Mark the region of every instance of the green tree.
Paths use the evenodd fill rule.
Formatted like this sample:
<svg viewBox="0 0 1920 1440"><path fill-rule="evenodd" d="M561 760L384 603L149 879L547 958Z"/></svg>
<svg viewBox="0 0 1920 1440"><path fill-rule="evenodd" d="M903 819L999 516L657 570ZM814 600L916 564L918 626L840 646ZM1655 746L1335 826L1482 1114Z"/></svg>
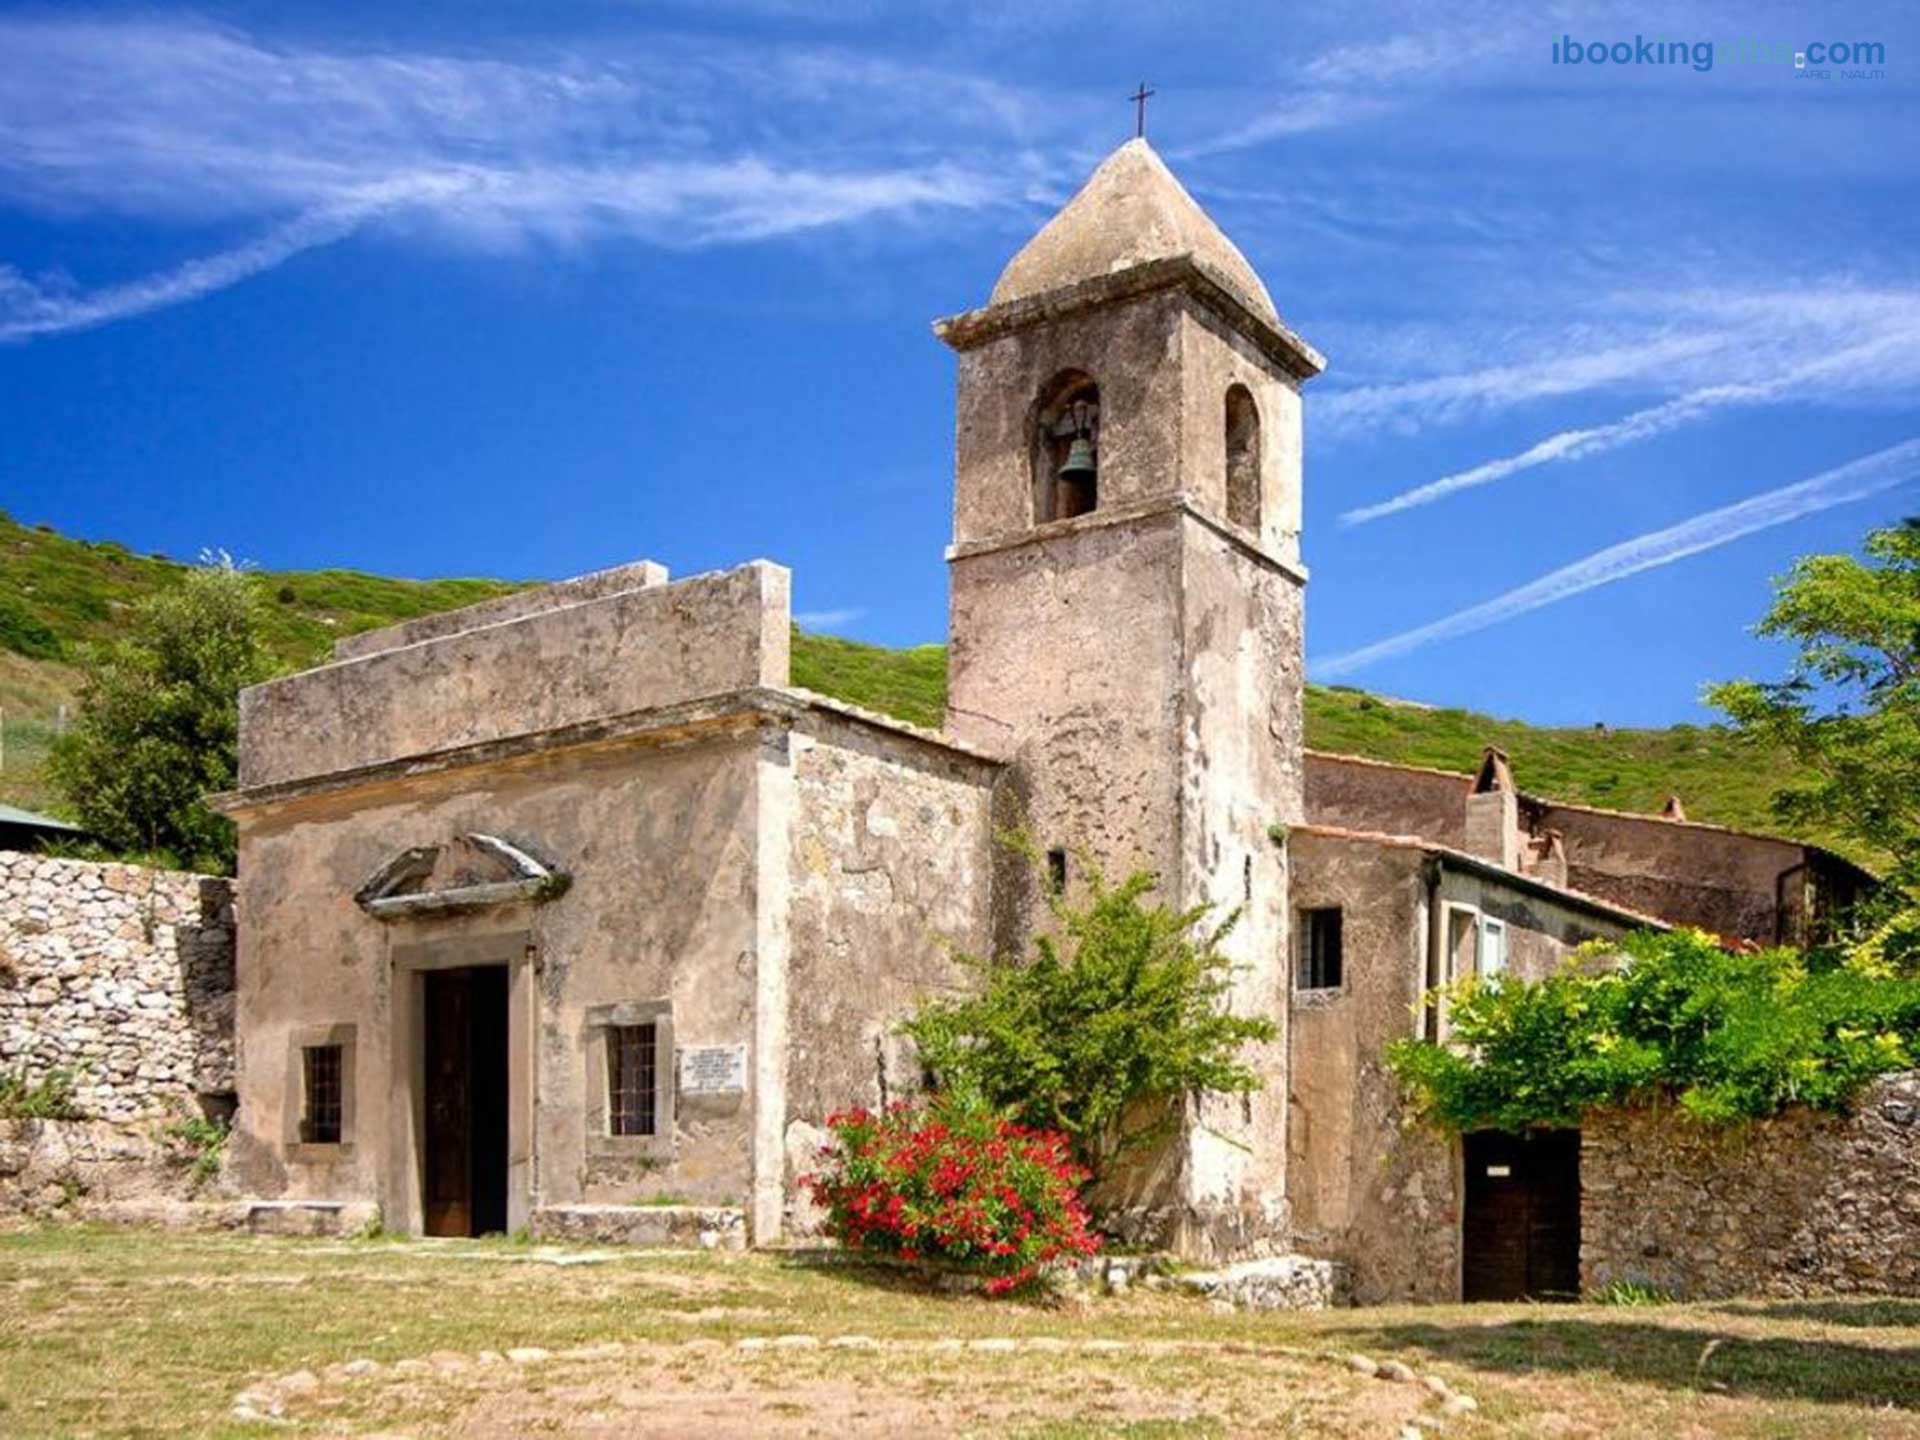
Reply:
<svg viewBox="0 0 1920 1440"><path fill-rule="evenodd" d="M979 993L929 1002L904 1027L943 1088L979 1096L1027 1125L1065 1132L1095 1172L1115 1155L1166 1131L1169 1103L1195 1093L1253 1091L1261 1080L1240 1054L1244 1045L1273 1039L1277 1028L1265 1018L1234 1015L1228 1007L1232 962L1220 949L1239 912L1208 926L1208 906L1179 911L1146 899L1157 878L1141 871L1114 887L1090 866L1084 903L1075 904L1048 882L1044 895L1061 934L1038 936L1028 959L961 957L983 977Z"/></svg>
<svg viewBox="0 0 1920 1440"><path fill-rule="evenodd" d="M221 555L189 572L180 584L138 603L125 637L87 651L75 723L49 756L50 773L85 827L109 850L217 872L231 872L235 847L233 825L204 804L207 794L233 787L237 773L238 691L275 673L261 638L261 605L255 579Z"/></svg>
<svg viewBox="0 0 1920 1440"><path fill-rule="evenodd" d="M1920 518L1868 534L1863 559L1850 555L1805 556L1776 584L1774 603L1757 628L1759 634L1795 642L1799 650L1784 679L1775 682L1735 681L1708 687L1707 699L1727 713L1743 733L1785 747L1815 776L1776 795L1775 809L1787 823L1820 827L1853 840L1864 851L1883 858L1888 885L1851 915L1850 953L1857 967L1882 973L1920 974Z"/></svg>
<svg viewBox="0 0 1920 1440"><path fill-rule="evenodd" d="M1774 804L1785 821L1827 828L1890 860L1889 877L1909 904L1920 895L1920 518L1867 535L1864 559L1845 554L1804 556L1776 583L1774 601L1756 633L1793 642L1799 650L1784 679L1771 682L1740 680L1709 686L1706 697L1747 734L1782 745L1814 774L1813 781L1781 791Z"/></svg>

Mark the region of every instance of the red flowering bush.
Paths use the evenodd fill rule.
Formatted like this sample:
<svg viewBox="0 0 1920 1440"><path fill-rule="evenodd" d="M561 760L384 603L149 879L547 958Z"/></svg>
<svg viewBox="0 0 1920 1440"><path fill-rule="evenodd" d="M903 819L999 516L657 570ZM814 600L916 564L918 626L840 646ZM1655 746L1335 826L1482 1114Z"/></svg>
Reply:
<svg viewBox="0 0 1920 1440"><path fill-rule="evenodd" d="M1099 1245L1077 1191L1089 1173L1074 1162L1066 1136L1016 1124L983 1107L938 1100L921 1108L898 1102L879 1115L858 1108L828 1117L835 1143L824 1157L825 1169L802 1180L829 1214L828 1229L846 1245L914 1261L948 1260L989 1275L985 1293L1000 1295L1033 1281L1049 1260L1095 1253Z"/></svg>

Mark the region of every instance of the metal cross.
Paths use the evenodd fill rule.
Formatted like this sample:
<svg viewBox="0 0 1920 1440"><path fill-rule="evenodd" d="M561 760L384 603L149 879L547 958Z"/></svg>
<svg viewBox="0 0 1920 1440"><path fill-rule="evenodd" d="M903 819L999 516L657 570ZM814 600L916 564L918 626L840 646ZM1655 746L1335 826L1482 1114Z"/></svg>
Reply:
<svg viewBox="0 0 1920 1440"><path fill-rule="evenodd" d="M1144 121L1146 100L1158 92L1148 88L1146 82L1142 81L1137 91L1128 97L1136 103L1136 137L1144 137Z"/></svg>

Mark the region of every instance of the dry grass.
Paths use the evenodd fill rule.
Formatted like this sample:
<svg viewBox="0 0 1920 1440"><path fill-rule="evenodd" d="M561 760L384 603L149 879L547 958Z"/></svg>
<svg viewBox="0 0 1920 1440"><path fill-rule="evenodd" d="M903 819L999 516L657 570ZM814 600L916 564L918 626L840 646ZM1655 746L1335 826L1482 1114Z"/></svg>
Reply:
<svg viewBox="0 0 1920 1440"><path fill-rule="evenodd" d="M1445 1307L1337 1312L1305 1317L1222 1315L1186 1297L1148 1292L1092 1304L1015 1304L920 1294L889 1275L775 1257L596 1252L504 1243L290 1241L47 1228L0 1236L0 1435L529 1434L665 1435L976 1434L1051 1440L1249 1435L1397 1436L1411 1422L1432 1436L1920 1436L1920 1301L1883 1300L1649 1307ZM1338 1362L1353 1351L1402 1360L1479 1399L1479 1412L1444 1420L1421 1387L1361 1378ZM285 1395L285 1424L232 1420L236 1394L301 1369L314 1374ZM740 1348L743 1337L873 1336L876 1349ZM485 1357L530 1345L553 1352L537 1364ZM1025 1342L1009 1352L963 1348L988 1336ZM347 1377L339 1367L356 1358L381 1362L375 1373Z"/></svg>

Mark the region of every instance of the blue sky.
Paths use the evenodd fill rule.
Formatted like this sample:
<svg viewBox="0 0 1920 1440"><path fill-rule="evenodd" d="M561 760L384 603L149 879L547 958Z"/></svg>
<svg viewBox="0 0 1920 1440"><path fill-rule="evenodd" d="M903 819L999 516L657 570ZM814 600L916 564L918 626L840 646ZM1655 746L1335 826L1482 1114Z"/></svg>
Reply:
<svg viewBox="0 0 1920 1440"><path fill-rule="evenodd" d="M187 558L212 545L272 567L345 566L412 575L564 576L647 555L683 574L767 555L794 567L797 609L823 628L895 645L943 637L954 366L927 322L983 302L1001 265L1132 126L1127 91L1149 78L1153 142L1262 273L1284 316L1332 361L1308 392L1306 526L1312 673L1396 694L1558 723L1696 720L1702 680L1777 669L1780 653L1745 633L1794 554L1847 547L1920 501L1920 23L1911 7L1683 4L1228 6L1110 1L927 7L785 1L0 9L0 503L19 518ZM1553 64L1554 40L1676 39L1717 44L1714 67ZM1786 48L1841 40L1885 45L1870 77L1731 60L1743 36Z"/></svg>

